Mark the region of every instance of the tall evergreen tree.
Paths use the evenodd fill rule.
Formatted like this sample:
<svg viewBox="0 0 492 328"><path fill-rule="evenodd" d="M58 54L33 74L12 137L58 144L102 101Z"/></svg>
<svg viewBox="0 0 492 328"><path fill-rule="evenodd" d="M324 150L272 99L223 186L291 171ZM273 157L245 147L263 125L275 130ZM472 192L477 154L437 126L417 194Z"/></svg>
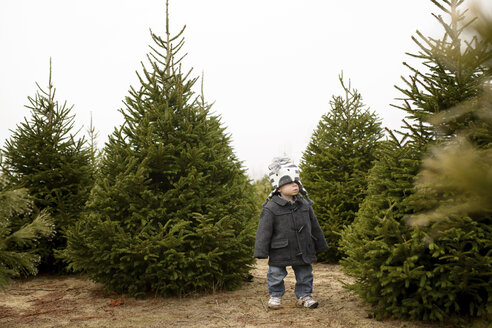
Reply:
<svg viewBox="0 0 492 328"><path fill-rule="evenodd" d="M54 251L63 249L66 244L64 231L76 221L87 199L92 184L89 157L84 138L77 139L74 130L74 118L71 114L72 107L67 107L66 103L60 104L55 99L55 91L51 79L51 60L48 91L44 91L38 84L39 89L34 98L28 97L30 105L25 106L31 110L31 117L18 125L9 140L5 143L2 170L9 185L13 188L27 188L30 195L34 201L34 214L46 210L52 215L56 228L56 235L50 242L44 241L39 246L39 251L42 257L40 271L58 272L64 269L64 263L54 258ZM32 221L35 216L29 216L12 223L17 228Z"/></svg>
<svg viewBox="0 0 492 328"><path fill-rule="evenodd" d="M431 241L429 246L434 256L445 262L451 277L462 279L458 287L459 304L472 304L461 308L472 315L480 315L490 322L492 318L492 139L492 89L490 84L492 72L492 19L482 16L478 26L471 31L478 32L480 39L488 49L485 63L489 74L484 74L483 92L477 100L464 102L447 112L435 115L431 122L437 129L457 120L468 123L447 141L434 146L424 159L421 171L418 176L415 195L422 199L432 197L440 201L412 216L409 221L414 225L424 226L423 232L424 238Z"/></svg>
<svg viewBox="0 0 492 328"><path fill-rule="evenodd" d="M352 223L361 203L365 197L367 184L366 177L375 157L375 151L383 134L380 122L375 114L364 108L360 94L349 86L344 85L343 76L340 76L340 82L345 92L345 96L334 96L330 102L331 111L322 117L303 155L301 166L301 178L314 203L313 207L330 246L328 250L318 255L318 260L336 263L340 259L341 255L338 249L340 234L344 227Z"/></svg>
<svg viewBox="0 0 492 328"><path fill-rule="evenodd" d="M484 64L490 57L490 47L477 37L467 43L462 40L461 35L466 26L464 13L460 11L462 1L452 1L432 2L451 16L451 22L447 24L441 16L436 16L445 29L445 36L440 40L428 39L419 34L423 42L418 42L422 51L417 57L423 60L428 71L423 73L413 68L414 75L406 81L408 89L401 89L407 97L402 108L408 113L412 123L405 123L404 139L400 141L394 137L383 147L376 163L369 175L368 195L364 201L354 223L343 232L341 245L347 257L342 260L344 271L356 278L356 282L348 286L371 304L377 317L392 317L432 320L444 320L454 315L466 315L486 317L489 310L491 265L490 256L492 238L489 219L477 219L470 216L449 217L431 226L410 226L406 224L407 219L421 213L440 206L445 198L436 190L428 190L424 193L415 191L414 183L422 164L422 159L431 145L444 142L464 129L468 129L476 125L479 120L469 115L452 117L436 126L431 124L432 117L437 113L451 113L449 109L463 102L474 103L481 94L483 80L491 78Z"/></svg>
<svg viewBox="0 0 492 328"><path fill-rule="evenodd" d="M140 81L139 89L132 87L121 112L124 117L124 124L114 131L105 147L99 176L88 203L88 215L70 232L68 246L64 256L74 270L82 271L98 282L104 283L108 289L137 296L150 292L163 295L180 294L196 291L235 288L247 277L253 264L254 222L256 211L252 186L230 145L230 136L226 134L218 116L212 114L203 97L197 97L191 88L197 80L182 72L178 53L183 46L182 31L171 39L167 22L165 39L151 32L153 42L147 67L143 65L143 74L137 73Z"/></svg>

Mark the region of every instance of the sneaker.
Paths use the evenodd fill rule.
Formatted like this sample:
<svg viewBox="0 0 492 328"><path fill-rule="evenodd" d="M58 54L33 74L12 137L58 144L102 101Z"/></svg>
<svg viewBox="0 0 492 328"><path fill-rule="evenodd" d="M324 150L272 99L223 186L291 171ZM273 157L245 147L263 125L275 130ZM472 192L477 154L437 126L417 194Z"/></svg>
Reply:
<svg viewBox="0 0 492 328"><path fill-rule="evenodd" d="M311 308L313 309L318 307L319 303L316 301L310 296L304 296L300 298L299 298L296 304L296 306L301 307Z"/></svg>
<svg viewBox="0 0 492 328"><path fill-rule="evenodd" d="M268 308L273 309L279 309L281 306L281 297L277 297L271 296L268 302Z"/></svg>

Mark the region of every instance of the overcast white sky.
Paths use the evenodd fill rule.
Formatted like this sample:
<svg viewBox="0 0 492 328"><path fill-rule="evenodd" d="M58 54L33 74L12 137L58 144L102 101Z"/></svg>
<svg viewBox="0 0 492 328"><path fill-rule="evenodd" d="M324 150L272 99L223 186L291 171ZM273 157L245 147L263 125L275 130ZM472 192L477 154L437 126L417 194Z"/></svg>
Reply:
<svg viewBox="0 0 492 328"><path fill-rule="evenodd" d="M345 76L362 95L365 104L382 118L383 125L393 129L400 127L403 113L389 106L400 95L393 85L402 85L400 75L408 75L401 62L411 60L404 52L416 52L416 47L411 38L417 29L425 35L441 36L442 30L430 13L441 13L429 0L296 0L170 0L170 33L176 33L186 24L184 53L189 53L184 62L185 68L193 68L193 76L205 75L204 86L206 101L214 102L213 111L222 116L222 121L232 135L232 145L252 178L260 178L265 172L272 157L287 154L298 164L320 117L329 111L329 102L333 95L342 94L337 75L343 70ZM163 36L165 31L165 0L2 0L0 6L0 146L29 112L27 97L36 94L36 81L43 87L48 86L49 58L53 61L52 81L57 91L57 100L73 105L78 127L85 126L81 132L85 133L92 113L94 123L100 135L98 141L101 148L115 127L124 121L118 110L131 85L137 85L135 70L140 71L140 61L144 61L151 42L149 28Z"/></svg>

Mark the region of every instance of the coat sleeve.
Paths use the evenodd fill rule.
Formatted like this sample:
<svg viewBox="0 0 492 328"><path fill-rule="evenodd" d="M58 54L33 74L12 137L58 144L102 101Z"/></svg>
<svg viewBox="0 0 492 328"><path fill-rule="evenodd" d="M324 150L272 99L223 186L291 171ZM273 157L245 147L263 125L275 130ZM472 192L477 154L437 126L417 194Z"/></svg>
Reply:
<svg viewBox="0 0 492 328"><path fill-rule="evenodd" d="M324 234L321 228L317 219L311 206L310 205L309 212L311 223L312 230L311 233L314 238L316 252L319 252L328 249L328 245L325 238Z"/></svg>
<svg viewBox="0 0 492 328"><path fill-rule="evenodd" d="M264 207L261 213L256 235L254 255L255 258L264 259L268 257L269 253L271 238L273 231L273 213L269 210Z"/></svg>

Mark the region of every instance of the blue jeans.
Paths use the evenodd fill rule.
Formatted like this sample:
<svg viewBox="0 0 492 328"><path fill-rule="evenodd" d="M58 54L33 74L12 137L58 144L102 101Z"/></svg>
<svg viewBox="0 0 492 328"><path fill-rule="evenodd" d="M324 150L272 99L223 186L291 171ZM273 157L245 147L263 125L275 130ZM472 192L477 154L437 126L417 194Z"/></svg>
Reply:
<svg viewBox="0 0 492 328"><path fill-rule="evenodd" d="M306 265L300 265L292 266L296 279L295 290L295 294L297 298L305 296L312 296L313 283L313 279L312 268L311 263ZM269 266L267 274L268 291L270 296L277 297L283 297L285 290L284 279L287 275L287 271L285 266L283 267Z"/></svg>

